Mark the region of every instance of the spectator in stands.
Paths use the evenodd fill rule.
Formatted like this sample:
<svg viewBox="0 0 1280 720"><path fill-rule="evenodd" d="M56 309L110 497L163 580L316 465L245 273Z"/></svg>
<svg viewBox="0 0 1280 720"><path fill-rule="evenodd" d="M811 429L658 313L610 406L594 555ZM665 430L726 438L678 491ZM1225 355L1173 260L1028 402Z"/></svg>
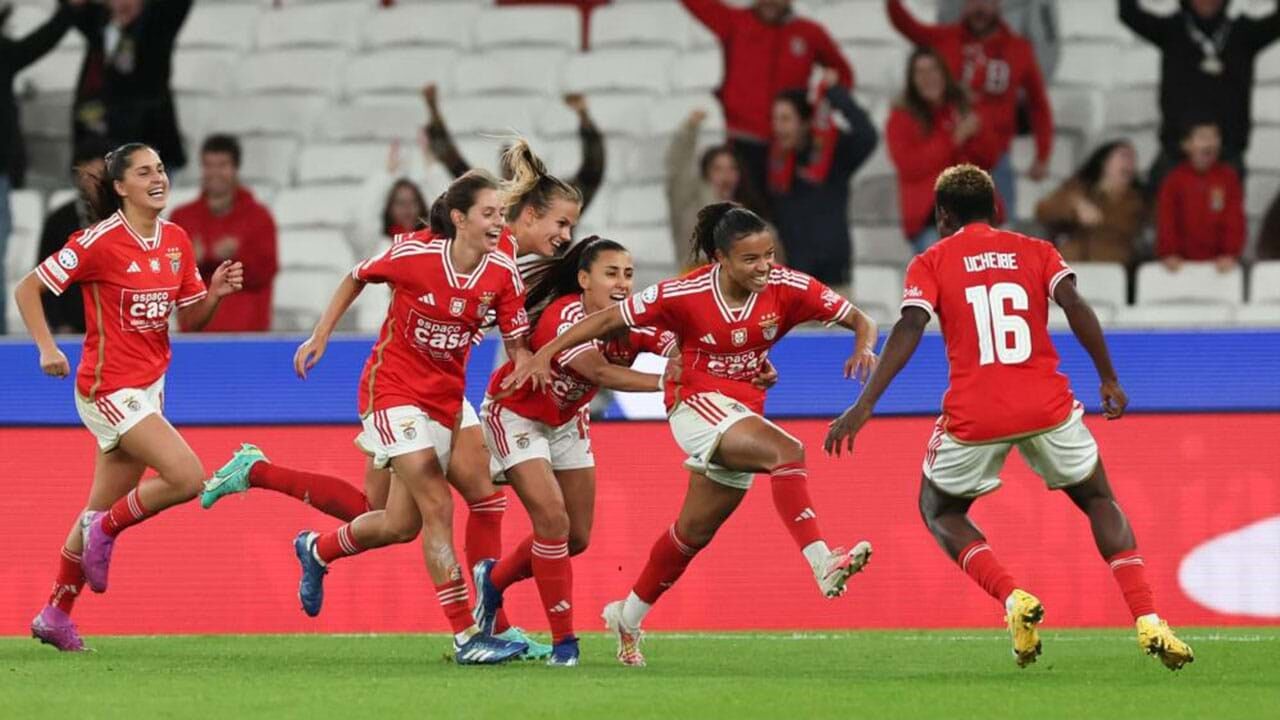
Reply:
<svg viewBox="0 0 1280 720"><path fill-rule="evenodd" d="M425 226L429 210L419 186L407 178L396 179L387 194L382 213L382 234L389 239L399 234L412 232Z"/></svg>
<svg viewBox="0 0 1280 720"><path fill-rule="evenodd" d="M908 62L904 92L895 103L887 122L886 137L889 155L897 170L899 207L904 235L918 254L940 239L934 219L933 199L935 179L946 167L967 162L986 168L992 167L1000 152L999 139L973 110L966 90L956 82L935 49L920 47L913 52Z"/></svg>
<svg viewBox="0 0 1280 720"><path fill-rule="evenodd" d="M699 130L706 117L706 111L694 110L676 131L666 153L666 189L675 255L684 267L692 262L688 252L699 209L713 203L734 200L740 201L741 169L733 149L725 143L707 148L694 162Z"/></svg>
<svg viewBox="0 0 1280 720"><path fill-rule="evenodd" d="M35 259L38 264L61 249L73 233L90 225L90 209L86 200L87 194L96 191L95 183L106 171L105 155L114 148L101 139L90 138L75 147L72 162L72 181L77 190L77 196L54 209L44 220L39 248ZM74 285L60 295L42 293L41 300L49 326L56 333L85 333L85 323L83 293Z"/></svg>
<svg viewBox="0 0 1280 720"><path fill-rule="evenodd" d="M76 16L76 24L87 44L73 104L73 130L76 143L91 135L119 141L142 142L154 147L172 174L186 165L187 157L183 147L170 80L176 38L191 8L193 0L96 0Z"/></svg>
<svg viewBox="0 0 1280 720"><path fill-rule="evenodd" d="M21 187L25 180L26 155L19 117L18 105L13 92L13 82L16 74L54 48L71 26L76 6L84 5L84 0L62 2L49 19L22 38L13 39L0 34L0 335L6 334L6 306L8 291L5 286L5 258L10 233L13 225L9 197L11 189ZM0 7L0 28L5 27L13 5L6 4Z"/></svg>
<svg viewBox="0 0 1280 720"><path fill-rule="evenodd" d="M1280 191L1271 203L1264 217L1258 236L1256 250L1256 256L1258 260L1280 260Z"/></svg>
<svg viewBox="0 0 1280 720"><path fill-rule="evenodd" d="M1156 46L1161 52L1160 107L1162 116L1160 129L1161 151L1148 175L1148 185L1153 192L1159 190L1161 178L1180 160L1181 130L1207 110L1214 113L1214 119L1222 130L1222 158L1244 177L1243 158L1252 128L1251 101L1256 56L1280 36L1280 7L1275 6L1265 18L1231 17L1227 15L1226 0L1182 0L1179 11L1167 16L1156 15L1141 7L1138 0L1119 0L1119 19L1130 29Z"/></svg>
<svg viewBox="0 0 1280 720"><path fill-rule="evenodd" d="M579 93L564 95L564 102L579 118L579 135L582 145L582 162L576 174L567 181L582 193L582 211L586 211L603 181L606 155L604 139L589 114L585 97ZM446 126L438 104L437 86L429 84L422 89L429 116L426 132L430 152L446 166L455 178L460 176L472 168L472 164L462 157ZM509 168L502 166L501 171L503 179L510 179L511 173Z"/></svg>
<svg viewBox="0 0 1280 720"><path fill-rule="evenodd" d="M773 142L770 148L768 185L778 230L789 266L812 275L829 286L847 288L850 281L852 250L848 213L851 175L870 157L878 141L878 134L868 114L855 102L835 70L827 70L818 88L817 107L809 102L806 90L784 90L775 101L773 112ZM845 129L835 122L835 113L842 116Z"/></svg>
<svg viewBox="0 0 1280 720"><path fill-rule="evenodd" d="M1094 151L1078 171L1054 192L1041 200L1037 205L1036 218L1048 230L1050 237L1064 237L1059 243L1061 255L1069 261L1108 262L1129 265L1133 262L1148 214L1144 193L1137 179L1136 152L1128 140L1116 140L1104 144Z"/></svg>
<svg viewBox="0 0 1280 720"><path fill-rule="evenodd" d="M965 0L958 24L949 25L927 25L916 20L901 0L886 0L891 23L913 43L934 48L946 62L951 72L974 93L974 107L983 124L998 140L999 158L990 171L1005 208L1016 208L1016 181L1009 151L1018 127L1018 93L1025 94L1031 127L1036 140L1036 157L1027 174L1033 179L1040 180L1047 176L1048 164L1052 152L1054 131L1052 111L1039 66L1030 42L1011 31L1001 18L999 0Z"/></svg>
<svg viewBox="0 0 1280 720"><path fill-rule="evenodd" d="M218 313L202 330L208 332L264 332L270 330L272 306L272 287L278 268L277 228L269 210L257 201L252 193L239 182L238 173L241 163L241 148L235 136L214 134L205 139L200 152L201 194L196 200L173 211L172 221L185 229L190 236L200 271L207 284L221 262L228 260L244 263L243 291L224 298Z"/></svg>
<svg viewBox="0 0 1280 720"><path fill-rule="evenodd" d="M738 155L746 176L745 181L753 194L760 195L766 187L768 171L768 149L772 131L771 115L774 99L784 90L807 87L815 65L834 71L845 89L853 89L853 71L835 42L821 25L793 14L791 0L755 0L749 8L735 8L720 0L682 0L683 6L719 38L724 58L724 78L717 93L722 105L730 141ZM751 208L765 213L769 208Z"/></svg>
<svg viewBox="0 0 1280 720"><path fill-rule="evenodd" d="M1245 235L1245 219L1243 195L1240 179L1233 167L1220 159L1222 139L1219 129L1213 122L1193 121L1189 126L1182 146L1186 159L1168 173L1158 194L1157 256L1172 271L1177 271L1183 261L1215 261L1220 272L1228 272L1237 266L1244 247Z"/></svg>
<svg viewBox="0 0 1280 720"><path fill-rule="evenodd" d="M1002 0L1000 7L1001 16L1012 31L1028 40L1033 46L1042 75L1047 82L1054 77L1060 56L1061 44L1059 32L1058 0ZM967 0L938 0L937 22L942 25L953 24L959 22Z"/></svg>

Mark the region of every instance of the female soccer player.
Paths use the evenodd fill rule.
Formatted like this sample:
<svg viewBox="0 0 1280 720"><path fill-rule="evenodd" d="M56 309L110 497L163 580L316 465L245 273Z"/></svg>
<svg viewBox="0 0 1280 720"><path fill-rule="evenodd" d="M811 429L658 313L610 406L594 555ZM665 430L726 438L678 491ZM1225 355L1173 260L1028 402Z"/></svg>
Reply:
<svg viewBox="0 0 1280 720"><path fill-rule="evenodd" d="M212 276L208 292L200 277L189 238L179 226L159 218L168 198L169 181L158 153L144 144L123 145L107 155L105 172L88 199L96 223L72 235L61 251L45 260L22 281L14 293L21 315L39 350L41 371L57 378L70 374L68 360L55 344L40 301L41 285L57 296L77 282L85 298L87 331L75 385L75 402L81 420L97 440L98 449L88 502L62 548L59 572L47 605L32 622L32 636L64 652L86 649L69 614L85 582L96 592L106 592L113 545L120 533L171 506L193 499L200 491L205 474L198 457L162 415L165 373L170 360L169 317L176 307L183 326L201 328L212 318L222 298L242 289L243 269L240 263L223 262ZM146 467L155 468L160 477L139 482Z"/></svg>
<svg viewBox="0 0 1280 720"><path fill-rule="evenodd" d="M607 626L619 634L618 659L628 666L645 664L639 648L641 621L664 591L677 581L696 553L706 546L743 498L756 472L770 472L775 506L810 565L821 591L829 598L843 594L849 576L863 569L872 547L864 541L850 549L830 549L823 540L808 492L803 444L762 416L765 391L751 384L772 346L796 324L816 320L839 324L856 332L854 352L845 364L845 375L865 377L875 365L876 325L868 316L813 278L773 263L775 240L767 225L755 214L732 203L716 203L701 210L692 241L710 263L684 277L661 282L619 304L594 313L540 348L525 371L517 369L502 384L518 389L531 375L537 388L551 383L550 361L565 350L628 327L657 326L669 329L681 337L681 369L679 381L666 382L666 403L674 438L689 457L685 464L692 476L679 518L654 544L648 563L629 596L604 608Z"/></svg>
<svg viewBox="0 0 1280 720"><path fill-rule="evenodd" d="M515 582L533 576L552 629L554 648L547 664L572 667L578 660L578 643L573 631L571 555L579 554L587 547L593 518L595 482L594 458L590 447L588 405L600 387L635 392L661 390L662 376L629 369L640 351L666 355L677 348L674 334L649 328L635 328L567 349L552 360L552 384L543 392L527 386L513 393L502 393L501 382L514 370L511 361L494 372L481 413L487 443L530 515L534 532L500 562L486 559L475 566L476 614L481 629L493 633L504 590ZM526 278L531 288L525 301L534 329L530 346L539 347L585 315L626 299L630 293L634 269L629 252L617 242L593 236L576 244L568 253L533 270Z"/></svg>

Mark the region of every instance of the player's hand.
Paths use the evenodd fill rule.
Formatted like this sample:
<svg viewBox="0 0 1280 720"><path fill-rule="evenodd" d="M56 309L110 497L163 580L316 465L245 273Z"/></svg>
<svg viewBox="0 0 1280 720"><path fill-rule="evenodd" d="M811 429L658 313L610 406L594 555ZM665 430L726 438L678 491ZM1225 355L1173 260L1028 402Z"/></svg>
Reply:
<svg viewBox="0 0 1280 720"><path fill-rule="evenodd" d="M823 444L824 450L828 455L834 454L838 458L843 450L851 455L855 436L871 417L871 412L869 408L865 408L859 403L855 403L837 418L829 424L829 430Z"/></svg>
<svg viewBox="0 0 1280 720"><path fill-rule="evenodd" d="M318 363L323 356L327 347L327 338L318 338L314 334L298 347L294 357L294 366L297 376L301 379L305 380L309 371Z"/></svg>
<svg viewBox="0 0 1280 720"><path fill-rule="evenodd" d="M512 373L502 382L502 389L516 391L528 381L532 381L535 390L541 390L551 384L550 357L541 352L530 355L526 350L514 359L515 364Z"/></svg>
<svg viewBox="0 0 1280 720"><path fill-rule="evenodd" d="M1036 160L1030 167L1028 171L1028 176L1033 180L1038 182L1044 180L1048 175L1048 166L1046 162L1042 160Z"/></svg>
<svg viewBox="0 0 1280 720"><path fill-rule="evenodd" d="M55 346L52 350L46 352L42 351L39 359L41 370L47 375L59 378L68 376L70 372L69 362L64 353Z"/></svg>
<svg viewBox="0 0 1280 720"><path fill-rule="evenodd" d="M1114 420L1122 417L1128 404L1127 395L1116 379L1102 382L1100 392L1104 417L1108 420Z"/></svg>
<svg viewBox="0 0 1280 720"><path fill-rule="evenodd" d="M242 290L244 280L243 263L236 261L224 260L214 272L211 278L209 292L214 298L222 298Z"/></svg>
<svg viewBox="0 0 1280 720"><path fill-rule="evenodd" d="M775 366L766 359L763 366L757 374L752 380L752 384L756 387L765 390L772 388L778 382L779 374Z"/></svg>
<svg viewBox="0 0 1280 720"><path fill-rule="evenodd" d="M844 368L844 378L849 379L856 379L860 382L865 383L878 363L878 357L871 349L859 349L847 359Z"/></svg>

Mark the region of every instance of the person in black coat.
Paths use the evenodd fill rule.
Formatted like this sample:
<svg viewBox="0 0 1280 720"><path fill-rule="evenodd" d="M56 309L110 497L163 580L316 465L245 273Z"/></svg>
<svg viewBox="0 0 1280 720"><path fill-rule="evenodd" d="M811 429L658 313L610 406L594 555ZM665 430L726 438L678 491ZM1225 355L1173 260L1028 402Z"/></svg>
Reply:
<svg viewBox="0 0 1280 720"><path fill-rule="evenodd" d="M73 156L72 179L78 191L76 197L59 206L45 217L34 267L61 249L73 233L89 225L89 209L85 200L85 193L94 188L96 180L105 173L105 155L114 148L104 140L90 138L76 147ZM50 328L56 333L85 333L85 324L83 295L77 287L73 286L59 296L43 292L41 299Z"/></svg>
<svg viewBox="0 0 1280 720"><path fill-rule="evenodd" d="M856 103L847 89L828 73L819 89L821 100L816 107L809 102L805 90L787 90L778 95L773 108L773 138L770 148L768 186L775 222L785 253L786 265L811 275L829 286L844 289L851 283L852 247L848 214L851 175L870 157L880 138L867 112ZM844 128L834 120L835 113L843 118Z"/></svg>
<svg viewBox="0 0 1280 720"><path fill-rule="evenodd" d="M73 133L76 144L92 135L118 142L143 142L155 148L171 172L185 166L187 158L183 146L170 84L173 54L177 36L193 4L193 0L97 0L77 15L76 26L86 39L86 53L80 72L73 107Z"/></svg>

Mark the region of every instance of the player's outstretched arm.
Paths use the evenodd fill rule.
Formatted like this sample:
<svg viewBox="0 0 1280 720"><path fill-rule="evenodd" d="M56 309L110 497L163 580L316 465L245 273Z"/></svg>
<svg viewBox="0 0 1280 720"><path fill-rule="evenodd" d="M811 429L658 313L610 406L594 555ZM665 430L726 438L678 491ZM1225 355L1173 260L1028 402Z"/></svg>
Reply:
<svg viewBox="0 0 1280 720"><path fill-rule="evenodd" d="M833 453L840 456L842 448L852 454L854 436L870 418L876 403L892 381L914 354L929 319L929 314L922 308L909 306L903 308L901 317L894 326L882 350L879 364L871 374L858 400L839 417L831 423L824 445L824 450L829 454Z"/></svg>
<svg viewBox="0 0 1280 720"><path fill-rule="evenodd" d="M324 354L329 338L346 311L362 291L366 283L355 279L351 274L346 274L335 291L329 304L318 321L310 337L299 346L294 357L294 368L299 378L306 380L308 371L316 365Z"/></svg>
<svg viewBox="0 0 1280 720"><path fill-rule="evenodd" d="M663 375L641 372L630 368L612 364L598 350L590 350L577 355L568 363L569 367L591 383L603 388L624 392L650 392L662 389Z"/></svg>
<svg viewBox="0 0 1280 720"><path fill-rule="evenodd" d="M875 368L877 360L874 350L878 337L878 325L871 317L855 306L838 324L855 332L854 351L845 363L844 375L847 379L856 377L864 383Z"/></svg>
<svg viewBox="0 0 1280 720"><path fill-rule="evenodd" d="M22 319L39 350L41 370L46 374L55 377L64 377L70 374L69 361L56 344L47 322L47 318L41 300L41 293L45 288L34 270L25 276L15 289L14 298Z"/></svg>
<svg viewBox="0 0 1280 720"><path fill-rule="evenodd" d="M550 361L559 353L571 347L597 339L626 326L619 303L588 315L535 353L530 363L523 367L518 365L514 370L503 382L503 390L520 388L531 377L535 378L535 385L541 387L550 382Z"/></svg>
<svg viewBox="0 0 1280 720"><path fill-rule="evenodd" d="M1077 291L1074 276L1056 284L1053 298L1063 310L1068 320L1072 332L1090 356L1101 381L1100 391L1104 416L1108 420L1121 418L1128 403L1127 397L1119 383L1100 324L1092 308Z"/></svg>

